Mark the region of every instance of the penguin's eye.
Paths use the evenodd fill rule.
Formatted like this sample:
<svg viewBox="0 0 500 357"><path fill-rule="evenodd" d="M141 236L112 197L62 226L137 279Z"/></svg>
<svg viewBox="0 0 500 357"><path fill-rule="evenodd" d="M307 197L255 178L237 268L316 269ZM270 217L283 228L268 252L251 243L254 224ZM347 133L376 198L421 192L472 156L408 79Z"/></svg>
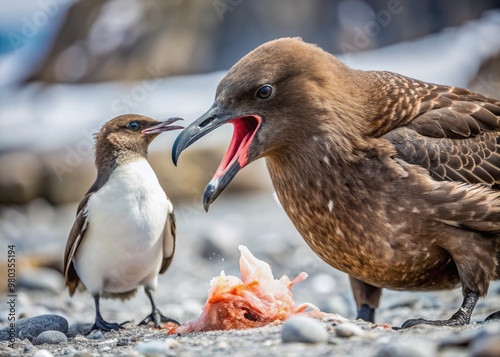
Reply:
<svg viewBox="0 0 500 357"><path fill-rule="evenodd" d="M133 121L129 123L127 127L129 127L127 128L133 131L135 131L139 130L140 126L140 125L137 121Z"/></svg>
<svg viewBox="0 0 500 357"><path fill-rule="evenodd" d="M256 97L261 100L269 100L271 97L273 93L273 88L271 85L267 84L265 84L258 89L256 93Z"/></svg>

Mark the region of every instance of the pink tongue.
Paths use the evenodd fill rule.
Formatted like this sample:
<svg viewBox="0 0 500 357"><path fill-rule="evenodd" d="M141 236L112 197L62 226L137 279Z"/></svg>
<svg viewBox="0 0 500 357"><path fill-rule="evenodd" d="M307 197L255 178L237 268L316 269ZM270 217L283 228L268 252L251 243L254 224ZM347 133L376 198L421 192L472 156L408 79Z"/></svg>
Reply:
<svg viewBox="0 0 500 357"><path fill-rule="evenodd" d="M248 158L248 149L260 123L261 122L260 117L254 116L258 121L257 127L252 130L249 129L248 123L245 123L245 117L236 118L230 121L234 128L232 138L228 148L213 178L213 179L217 179L222 176L230 165L234 163L237 159L241 168L242 168L247 164Z"/></svg>

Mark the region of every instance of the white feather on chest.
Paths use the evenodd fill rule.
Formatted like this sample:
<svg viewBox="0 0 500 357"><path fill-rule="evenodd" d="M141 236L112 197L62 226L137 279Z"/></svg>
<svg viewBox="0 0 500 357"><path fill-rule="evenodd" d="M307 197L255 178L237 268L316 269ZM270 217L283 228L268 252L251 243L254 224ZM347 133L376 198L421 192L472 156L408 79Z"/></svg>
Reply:
<svg viewBox="0 0 500 357"><path fill-rule="evenodd" d="M168 214L172 207L147 160L142 159L118 166L111 175L107 183L89 198L87 206L88 218L88 228L83 241L74 258L75 268L81 280L91 293L103 291L118 293L128 291L145 284L156 286L156 280L163 256L163 233Z"/></svg>

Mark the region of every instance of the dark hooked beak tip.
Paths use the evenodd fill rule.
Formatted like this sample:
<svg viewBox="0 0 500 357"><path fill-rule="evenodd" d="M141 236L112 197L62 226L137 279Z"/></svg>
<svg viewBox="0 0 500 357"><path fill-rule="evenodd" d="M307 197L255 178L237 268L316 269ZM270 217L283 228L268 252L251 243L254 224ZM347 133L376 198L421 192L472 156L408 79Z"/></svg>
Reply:
<svg viewBox="0 0 500 357"><path fill-rule="evenodd" d="M208 115L208 112L207 112L191 124L184 130L179 134L174 143L172 150L172 161L176 167L181 152L195 142L200 138L208 133L217 127L217 125L208 125L207 123L212 124L217 121L216 117L212 115Z"/></svg>
<svg viewBox="0 0 500 357"><path fill-rule="evenodd" d="M209 207L218 197L241 169L241 167L237 161L235 161L226 169L222 175L213 178L209 183L205 189L203 196L203 206L206 212L208 212Z"/></svg>
<svg viewBox="0 0 500 357"><path fill-rule="evenodd" d="M189 144L189 142L191 139L190 135L186 132L190 129L189 125L188 128L181 132L177 137L173 145L172 150L172 161L175 166L177 166L178 160L181 153Z"/></svg>
<svg viewBox="0 0 500 357"><path fill-rule="evenodd" d="M170 118L154 126L142 130L142 133L148 134L159 133L167 131L175 130L180 129L184 129L184 127L179 125L171 125L172 123L183 120L182 118L174 117L175 118Z"/></svg>
<svg viewBox="0 0 500 357"><path fill-rule="evenodd" d="M209 208L211 204L214 200L213 195L217 188L218 184L218 182L213 182L216 180L212 180L207 186L204 192L203 197L203 206L205 211L208 212Z"/></svg>

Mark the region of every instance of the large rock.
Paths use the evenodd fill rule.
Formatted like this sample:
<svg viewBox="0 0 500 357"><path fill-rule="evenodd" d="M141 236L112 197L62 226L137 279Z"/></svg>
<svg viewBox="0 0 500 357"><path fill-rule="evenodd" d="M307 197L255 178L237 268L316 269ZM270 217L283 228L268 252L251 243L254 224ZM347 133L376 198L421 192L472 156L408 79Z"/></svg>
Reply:
<svg viewBox="0 0 500 357"><path fill-rule="evenodd" d="M60 316L56 315L42 315L36 317L21 319L17 322L16 327L17 335L20 340L27 339L32 341L39 336L42 332L47 331L58 331L64 334L68 333L68 324L67 320Z"/></svg>

